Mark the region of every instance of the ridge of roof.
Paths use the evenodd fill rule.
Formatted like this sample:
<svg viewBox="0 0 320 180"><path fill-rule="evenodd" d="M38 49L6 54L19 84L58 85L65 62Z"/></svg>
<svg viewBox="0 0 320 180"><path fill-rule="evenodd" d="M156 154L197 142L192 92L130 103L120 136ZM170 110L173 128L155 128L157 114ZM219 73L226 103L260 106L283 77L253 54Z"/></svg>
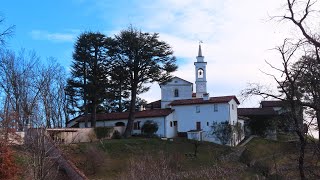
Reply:
<svg viewBox="0 0 320 180"><path fill-rule="evenodd" d="M171 109L149 109L151 110L137 111L135 113L135 118L139 118L156 117L162 117L166 116L170 114L175 110ZM96 121L118 120L128 119L129 113L130 112L113 112L111 113L105 113L97 114L96 117ZM81 122L85 121L86 117L82 115L75 118L76 122ZM91 116L92 115L87 115L87 118L90 118Z"/></svg>
<svg viewBox="0 0 320 180"><path fill-rule="evenodd" d="M205 100L202 98L185 99L181 100L176 100L172 101L169 105L175 106L179 105L183 105L200 104L205 104L220 103L224 103L229 102L233 99L235 100L237 104L241 104L240 103L236 97L237 96L231 95L233 96L226 96L210 97L209 100Z"/></svg>
<svg viewBox="0 0 320 180"><path fill-rule="evenodd" d="M158 84L161 85L168 83L166 82L170 82L175 78L177 78L186 82L190 84L194 84L191 82L176 76L175 76L171 78L166 81L165 81Z"/></svg>
<svg viewBox="0 0 320 180"><path fill-rule="evenodd" d="M158 101L154 101L147 104L146 105L145 107L148 108L152 108L150 109L157 108L161 108L161 100L156 100Z"/></svg>
<svg viewBox="0 0 320 180"><path fill-rule="evenodd" d="M286 106L286 102L278 100L272 100L268 101L261 101L260 103L262 107L282 107Z"/></svg>
<svg viewBox="0 0 320 180"><path fill-rule="evenodd" d="M271 107L266 107L264 108L238 108L238 115L241 116L246 116L263 115L278 115L278 113Z"/></svg>

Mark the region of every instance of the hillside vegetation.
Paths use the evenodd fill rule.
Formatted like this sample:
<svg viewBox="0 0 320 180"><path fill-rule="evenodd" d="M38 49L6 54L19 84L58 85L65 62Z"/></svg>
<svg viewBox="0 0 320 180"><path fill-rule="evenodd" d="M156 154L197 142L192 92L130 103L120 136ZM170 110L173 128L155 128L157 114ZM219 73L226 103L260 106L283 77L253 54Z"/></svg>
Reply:
<svg viewBox="0 0 320 180"><path fill-rule="evenodd" d="M230 147L204 142L201 143L198 149L197 157L193 157L194 149L194 143L185 139L163 140L155 138L131 138L129 139L119 139L105 140L96 142L65 145L61 145L61 148L70 159L86 174L89 179L194 179L253 179L264 177L268 179L299 179L297 160L298 156L297 152L298 142L285 142L268 140L260 138L255 138L248 143L245 147ZM317 158L310 146L306 156L307 175L309 179L319 179L315 174L319 174L319 167L317 164ZM26 178L26 174L22 172L28 172L28 153L24 152L23 148L15 147L15 152L16 162L20 168L19 173L22 179Z"/></svg>
<svg viewBox="0 0 320 180"><path fill-rule="evenodd" d="M91 143L85 143L68 145L64 145L63 148L66 153L85 174L91 179L222 179L254 179L258 177L264 177L274 179L299 179L297 163L297 146L296 142L285 142L268 140L260 138L255 138L244 147L237 147L233 148L215 144L202 142L199 147L197 157L189 156L194 150L194 143L185 139L175 139L172 141L162 140L154 138L131 138L129 139L119 139L107 140ZM316 168L312 163L312 152L308 152L306 156L308 162L307 166L315 172ZM309 173L308 177L315 179L315 174ZM239 156L236 155L239 150L244 152Z"/></svg>

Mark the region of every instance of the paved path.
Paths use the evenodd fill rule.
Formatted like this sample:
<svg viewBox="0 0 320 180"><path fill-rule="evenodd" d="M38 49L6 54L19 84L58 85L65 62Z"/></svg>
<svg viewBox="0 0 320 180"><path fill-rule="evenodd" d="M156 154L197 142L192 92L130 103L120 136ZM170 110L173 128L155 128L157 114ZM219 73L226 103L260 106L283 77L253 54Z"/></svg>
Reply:
<svg viewBox="0 0 320 180"><path fill-rule="evenodd" d="M242 147L252 140L254 137L259 137L255 135L251 135L247 140L239 145L239 147Z"/></svg>
<svg viewBox="0 0 320 180"><path fill-rule="evenodd" d="M225 160L238 161L243 152L246 148L245 145L249 142L255 137L259 137L257 136L253 135L251 136L245 141L241 144L239 146L235 147L234 151L229 154L222 157L221 156L221 160Z"/></svg>

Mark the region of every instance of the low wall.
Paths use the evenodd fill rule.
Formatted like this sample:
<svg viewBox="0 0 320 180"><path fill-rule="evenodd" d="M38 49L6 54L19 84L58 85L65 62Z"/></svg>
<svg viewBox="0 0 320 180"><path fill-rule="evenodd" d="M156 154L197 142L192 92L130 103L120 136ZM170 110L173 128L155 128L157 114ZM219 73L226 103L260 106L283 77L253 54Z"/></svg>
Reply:
<svg viewBox="0 0 320 180"><path fill-rule="evenodd" d="M66 143L68 144L72 143L87 142L92 142L97 140L94 130L94 128L56 128L52 129L47 129L52 139L56 142ZM117 127L112 127L113 129L114 130L110 132L109 138L111 138L114 132L114 131L118 131L121 135L123 134L125 130L125 126L115 126Z"/></svg>

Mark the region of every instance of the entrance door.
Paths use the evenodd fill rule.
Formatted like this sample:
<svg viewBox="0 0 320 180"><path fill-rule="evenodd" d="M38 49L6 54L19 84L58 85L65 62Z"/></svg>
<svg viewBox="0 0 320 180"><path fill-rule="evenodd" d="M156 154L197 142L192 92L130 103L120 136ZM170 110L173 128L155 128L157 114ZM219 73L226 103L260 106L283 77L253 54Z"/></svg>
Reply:
<svg viewBox="0 0 320 180"><path fill-rule="evenodd" d="M196 122L196 130L201 130L201 122Z"/></svg>
<svg viewBox="0 0 320 180"><path fill-rule="evenodd" d="M177 121L173 121L173 125L174 135L175 138L177 135L178 125Z"/></svg>

